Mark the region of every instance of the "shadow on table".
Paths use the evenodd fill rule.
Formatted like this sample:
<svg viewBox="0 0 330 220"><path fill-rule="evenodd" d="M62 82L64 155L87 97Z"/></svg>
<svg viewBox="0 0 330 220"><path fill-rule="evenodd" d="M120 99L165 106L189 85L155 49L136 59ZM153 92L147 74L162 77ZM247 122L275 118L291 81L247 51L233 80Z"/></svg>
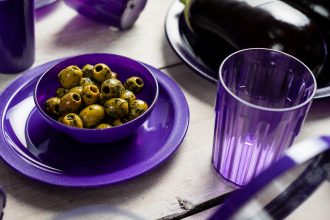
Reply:
<svg viewBox="0 0 330 220"><path fill-rule="evenodd" d="M124 31L119 31L109 26L103 25L88 19L78 14L68 22L61 31L56 34L54 45L60 49L63 48L70 51L70 48L80 48L94 52L109 52L104 50L105 48L109 48L108 45L117 40L126 34L130 30Z"/></svg>

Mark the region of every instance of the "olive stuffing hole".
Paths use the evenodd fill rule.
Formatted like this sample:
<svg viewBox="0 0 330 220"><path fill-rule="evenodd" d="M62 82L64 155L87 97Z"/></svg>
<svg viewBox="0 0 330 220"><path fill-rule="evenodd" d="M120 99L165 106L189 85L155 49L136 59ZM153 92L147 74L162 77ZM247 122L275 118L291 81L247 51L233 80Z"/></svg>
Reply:
<svg viewBox="0 0 330 220"><path fill-rule="evenodd" d="M137 78L136 81L137 84L139 85L143 85L143 80L141 78Z"/></svg>
<svg viewBox="0 0 330 220"><path fill-rule="evenodd" d="M103 67L101 65L97 65L96 67L95 65L95 70L98 72L102 71Z"/></svg>
<svg viewBox="0 0 330 220"><path fill-rule="evenodd" d="M102 92L106 94L110 93L110 88L108 86L105 86L102 88Z"/></svg>
<svg viewBox="0 0 330 220"><path fill-rule="evenodd" d="M97 87L91 86L90 89L93 93L97 93L98 90Z"/></svg>
<svg viewBox="0 0 330 220"><path fill-rule="evenodd" d="M73 94L72 96L73 100L74 100L78 102L80 101L80 96L77 94Z"/></svg>

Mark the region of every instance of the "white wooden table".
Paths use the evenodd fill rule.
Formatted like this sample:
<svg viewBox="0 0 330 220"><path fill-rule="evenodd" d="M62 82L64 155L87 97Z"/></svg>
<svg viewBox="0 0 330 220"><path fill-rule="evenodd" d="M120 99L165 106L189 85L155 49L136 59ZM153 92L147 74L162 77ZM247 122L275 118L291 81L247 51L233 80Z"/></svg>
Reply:
<svg viewBox="0 0 330 220"><path fill-rule="evenodd" d="M4 220L75 219L132 219L127 216L133 216L137 219L173 219L186 217L190 219L204 219L211 215L215 208L206 210L222 203L228 193L235 189L233 185L226 183L217 173L211 163L214 120L213 108L216 92L216 87L193 73L176 55L170 47L165 37L164 30L165 15L173 0L149 0L145 9L134 26L128 31L119 32L107 27L89 20L79 15L60 0L52 6L37 11L36 30L36 58L34 66L59 58L83 53L102 52L121 54L142 61L160 69L177 82L186 96L190 109L190 125L186 136L182 144L173 156L164 164L155 170L138 178L116 185L94 189L66 189L47 185L33 181L17 173L0 160L0 184L7 193L7 205L5 209ZM330 115L330 101L324 101L319 103L314 103L308 118L298 139L329 133ZM8 75L0 74L0 86L1 90L20 74L14 74Z"/></svg>

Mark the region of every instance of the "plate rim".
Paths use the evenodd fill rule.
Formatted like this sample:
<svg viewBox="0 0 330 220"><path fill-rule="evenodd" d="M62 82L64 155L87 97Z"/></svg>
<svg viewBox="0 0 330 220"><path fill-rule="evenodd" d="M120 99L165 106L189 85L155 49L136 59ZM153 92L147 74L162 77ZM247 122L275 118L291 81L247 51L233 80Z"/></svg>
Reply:
<svg viewBox="0 0 330 220"><path fill-rule="evenodd" d="M20 89L24 87L34 79L40 76L40 72L42 68L46 69L63 59L58 59L33 68L24 72L24 73L12 81L0 94L0 101L8 100L6 103L0 106L0 146L0 158L7 164L17 172L31 179L48 184L62 187L85 188L97 187L116 184L135 178L153 170L158 167L170 158L180 146L185 137L189 126L190 116L188 103L180 87L168 76L159 70L147 64L143 63L148 68L155 73L158 81L165 90L170 98L176 115L172 130L170 131L171 135L167 139L163 145L163 149L156 152L152 160L144 161L140 161L134 166L117 171L120 175L114 180L108 177L114 174L112 172L99 174L94 176L90 175L83 176L75 175L53 173L49 171L41 169L35 166L29 165L30 162L25 159L24 156L14 150L10 143L6 142L4 126L4 117L11 99L15 96ZM124 174L127 176L122 176Z"/></svg>

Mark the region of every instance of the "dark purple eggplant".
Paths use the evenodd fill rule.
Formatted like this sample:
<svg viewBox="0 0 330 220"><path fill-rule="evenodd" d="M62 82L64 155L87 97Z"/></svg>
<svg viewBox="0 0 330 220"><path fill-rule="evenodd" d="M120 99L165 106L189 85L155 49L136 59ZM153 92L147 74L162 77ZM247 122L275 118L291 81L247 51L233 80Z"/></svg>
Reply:
<svg viewBox="0 0 330 220"><path fill-rule="evenodd" d="M211 47L216 48L210 56L216 56L216 50L221 50L225 41L232 50L237 50L252 47L262 47L275 49L286 52L302 60L314 73L317 77L321 72L327 60L327 46L323 36L315 22L303 13L291 5L283 1L275 1L267 0L263 1L257 0L187 0L184 12L184 19L191 32L201 40L212 43Z"/></svg>

